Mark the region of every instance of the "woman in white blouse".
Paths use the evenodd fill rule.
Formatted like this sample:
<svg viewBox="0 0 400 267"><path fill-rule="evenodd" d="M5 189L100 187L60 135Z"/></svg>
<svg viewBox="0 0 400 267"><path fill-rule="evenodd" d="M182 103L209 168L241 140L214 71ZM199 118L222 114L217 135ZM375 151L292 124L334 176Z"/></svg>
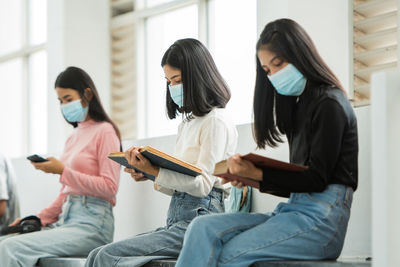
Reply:
<svg viewBox="0 0 400 267"><path fill-rule="evenodd" d="M94 249L89 256L85 266L140 266L153 259L168 258L177 258L181 249L185 232L190 222L197 216L213 213L219 213L224 211L224 188L217 177L212 175L215 163L227 158L235 152L237 141L237 132L233 123L226 117L224 109L230 98L230 92L225 82L218 71L214 62L207 48L200 41L193 39L183 39L175 42L165 53L161 63L166 77L166 105L169 118L173 119L180 115L183 120L179 126L175 151L175 156L202 169L202 174L196 177L189 176L154 166L138 152L139 147L133 147L126 151L126 156L130 164L145 172L155 176L154 189L172 196L167 219L167 225L154 231ZM142 174L131 169L125 169L135 181L143 181L148 180Z"/></svg>

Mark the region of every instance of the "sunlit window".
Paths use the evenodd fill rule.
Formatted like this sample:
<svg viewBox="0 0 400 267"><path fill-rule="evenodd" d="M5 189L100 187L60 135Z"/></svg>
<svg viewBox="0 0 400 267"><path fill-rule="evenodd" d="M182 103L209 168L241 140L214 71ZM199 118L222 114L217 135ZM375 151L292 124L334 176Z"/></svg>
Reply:
<svg viewBox="0 0 400 267"><path fill-rule="evenodd" d="M251 120L255 78L255 46L257 38L256 15L256 1L240 0L241 1L221 0L211 0L208 7L209 13L209 47L219 70L229 86L231 90L232 96L227 108L231 118L237 124L249 123Z"/></svg>
<svg viewBox="0 0 400 267"><path fill-rule="evenodd" d="M161 60L164 53L173 42L179 39L186 38L198 38L198 29L197 6L193 5L184 8L175 10L164 14L148 18L146 22L146 89L145 93L146 99L146 119L147 137L172 134L176 133L177 127L181 120L180 118L171 121L167 118L165 101L166 89L166 82L164 73L161 67Z"/></svg>
<svg viewBox="0 0 400 267"><path fill-rule="evenodd" d="M9 157L23 156L29 153L42 153L47 152L47 59L45 47L46 37L46 0L34 0L26 1L18 0L8 1L0 0L0 81L2 96L0 100L0 122L3 126L0 136L0 152Z"/></svg>

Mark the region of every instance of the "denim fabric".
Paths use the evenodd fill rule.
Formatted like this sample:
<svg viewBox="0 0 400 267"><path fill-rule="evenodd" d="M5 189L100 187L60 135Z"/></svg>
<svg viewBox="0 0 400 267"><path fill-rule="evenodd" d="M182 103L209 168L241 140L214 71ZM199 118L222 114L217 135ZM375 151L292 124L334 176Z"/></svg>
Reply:
<svg viewBox="0 0 400 267"><path fill-rule="evenodd" d="M176 267L189 266L227 266L231 267L248 266L255 262L263 260L312 260L335 259L339 256L342 249L350 215L350 209L352 201L353 189L347 186L334 184L329 186L323 193L292 193L288 203L280 203L272 213L260 214L234 213L200 217L195 219L190 225L185 235L184 245L177 262Z"/></svg>
<svg viewBox="0 0 400 267"><path fill-rule="evenodd" d="M186 193L178 192L173 193L168 212L167 225L154 231L138 235L132 238L109 244L94 250L90 253L85 266L94 266L98 267L103 266L109 267L114 266L141 266L150 261L155 259L168 258L177 258L181 249L185 232L191 220L199 216L214 213L220 213L224 211L223 200L223 194L221 190L213 188L209 195L203 198L194 197Z"/></svg>
<svg viewBox="0 0 400 267"><path fill-rule="evenodd" d="M114 230L114 221L111 204L104 200L95 197L75 195L69 195L62 208L62 212L59 216L59 220L48 227L44 228L40 231L26 234L4 236L0 237L0 266L4 267L25 266L35 266L39 258L62 256L86 256L93 249L112 241Z"/></svg>

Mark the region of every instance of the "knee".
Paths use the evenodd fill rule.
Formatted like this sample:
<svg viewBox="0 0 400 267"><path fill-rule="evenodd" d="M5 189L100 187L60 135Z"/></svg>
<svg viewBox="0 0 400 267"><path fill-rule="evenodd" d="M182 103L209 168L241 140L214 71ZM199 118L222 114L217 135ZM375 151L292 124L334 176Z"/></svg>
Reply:
<svg viewBox="0 0 400 267"><path fill-rule="evenodd" d="M206 215L204 216L200 216L195 218L189 225L187 231L187 235L191 235L195 233L197 234L205 232L205 233L209 233L209 231L212 231L212 227L214 219L212 215Z"/></svg>
<svg viewBox="0 0 400 267"><path fill-rule="evenodd" d="M87 258L88 260L93 259L97 256L98 253L101 249L102 247L103 246L99 247L96 248L91 251L90 252Z"/></svg>

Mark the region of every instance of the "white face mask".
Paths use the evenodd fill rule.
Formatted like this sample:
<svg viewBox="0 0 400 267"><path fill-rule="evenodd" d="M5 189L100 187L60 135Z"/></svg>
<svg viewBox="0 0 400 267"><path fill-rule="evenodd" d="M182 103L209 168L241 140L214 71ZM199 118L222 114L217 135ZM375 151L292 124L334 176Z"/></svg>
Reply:
<svg viewBox="0 0 400 267"><path fill-rule="evenodd" d="M183 105L183 84L181 83L182 84L172 85L168 85L171 97L175 104L176 103L180 109Z"/></svg>

